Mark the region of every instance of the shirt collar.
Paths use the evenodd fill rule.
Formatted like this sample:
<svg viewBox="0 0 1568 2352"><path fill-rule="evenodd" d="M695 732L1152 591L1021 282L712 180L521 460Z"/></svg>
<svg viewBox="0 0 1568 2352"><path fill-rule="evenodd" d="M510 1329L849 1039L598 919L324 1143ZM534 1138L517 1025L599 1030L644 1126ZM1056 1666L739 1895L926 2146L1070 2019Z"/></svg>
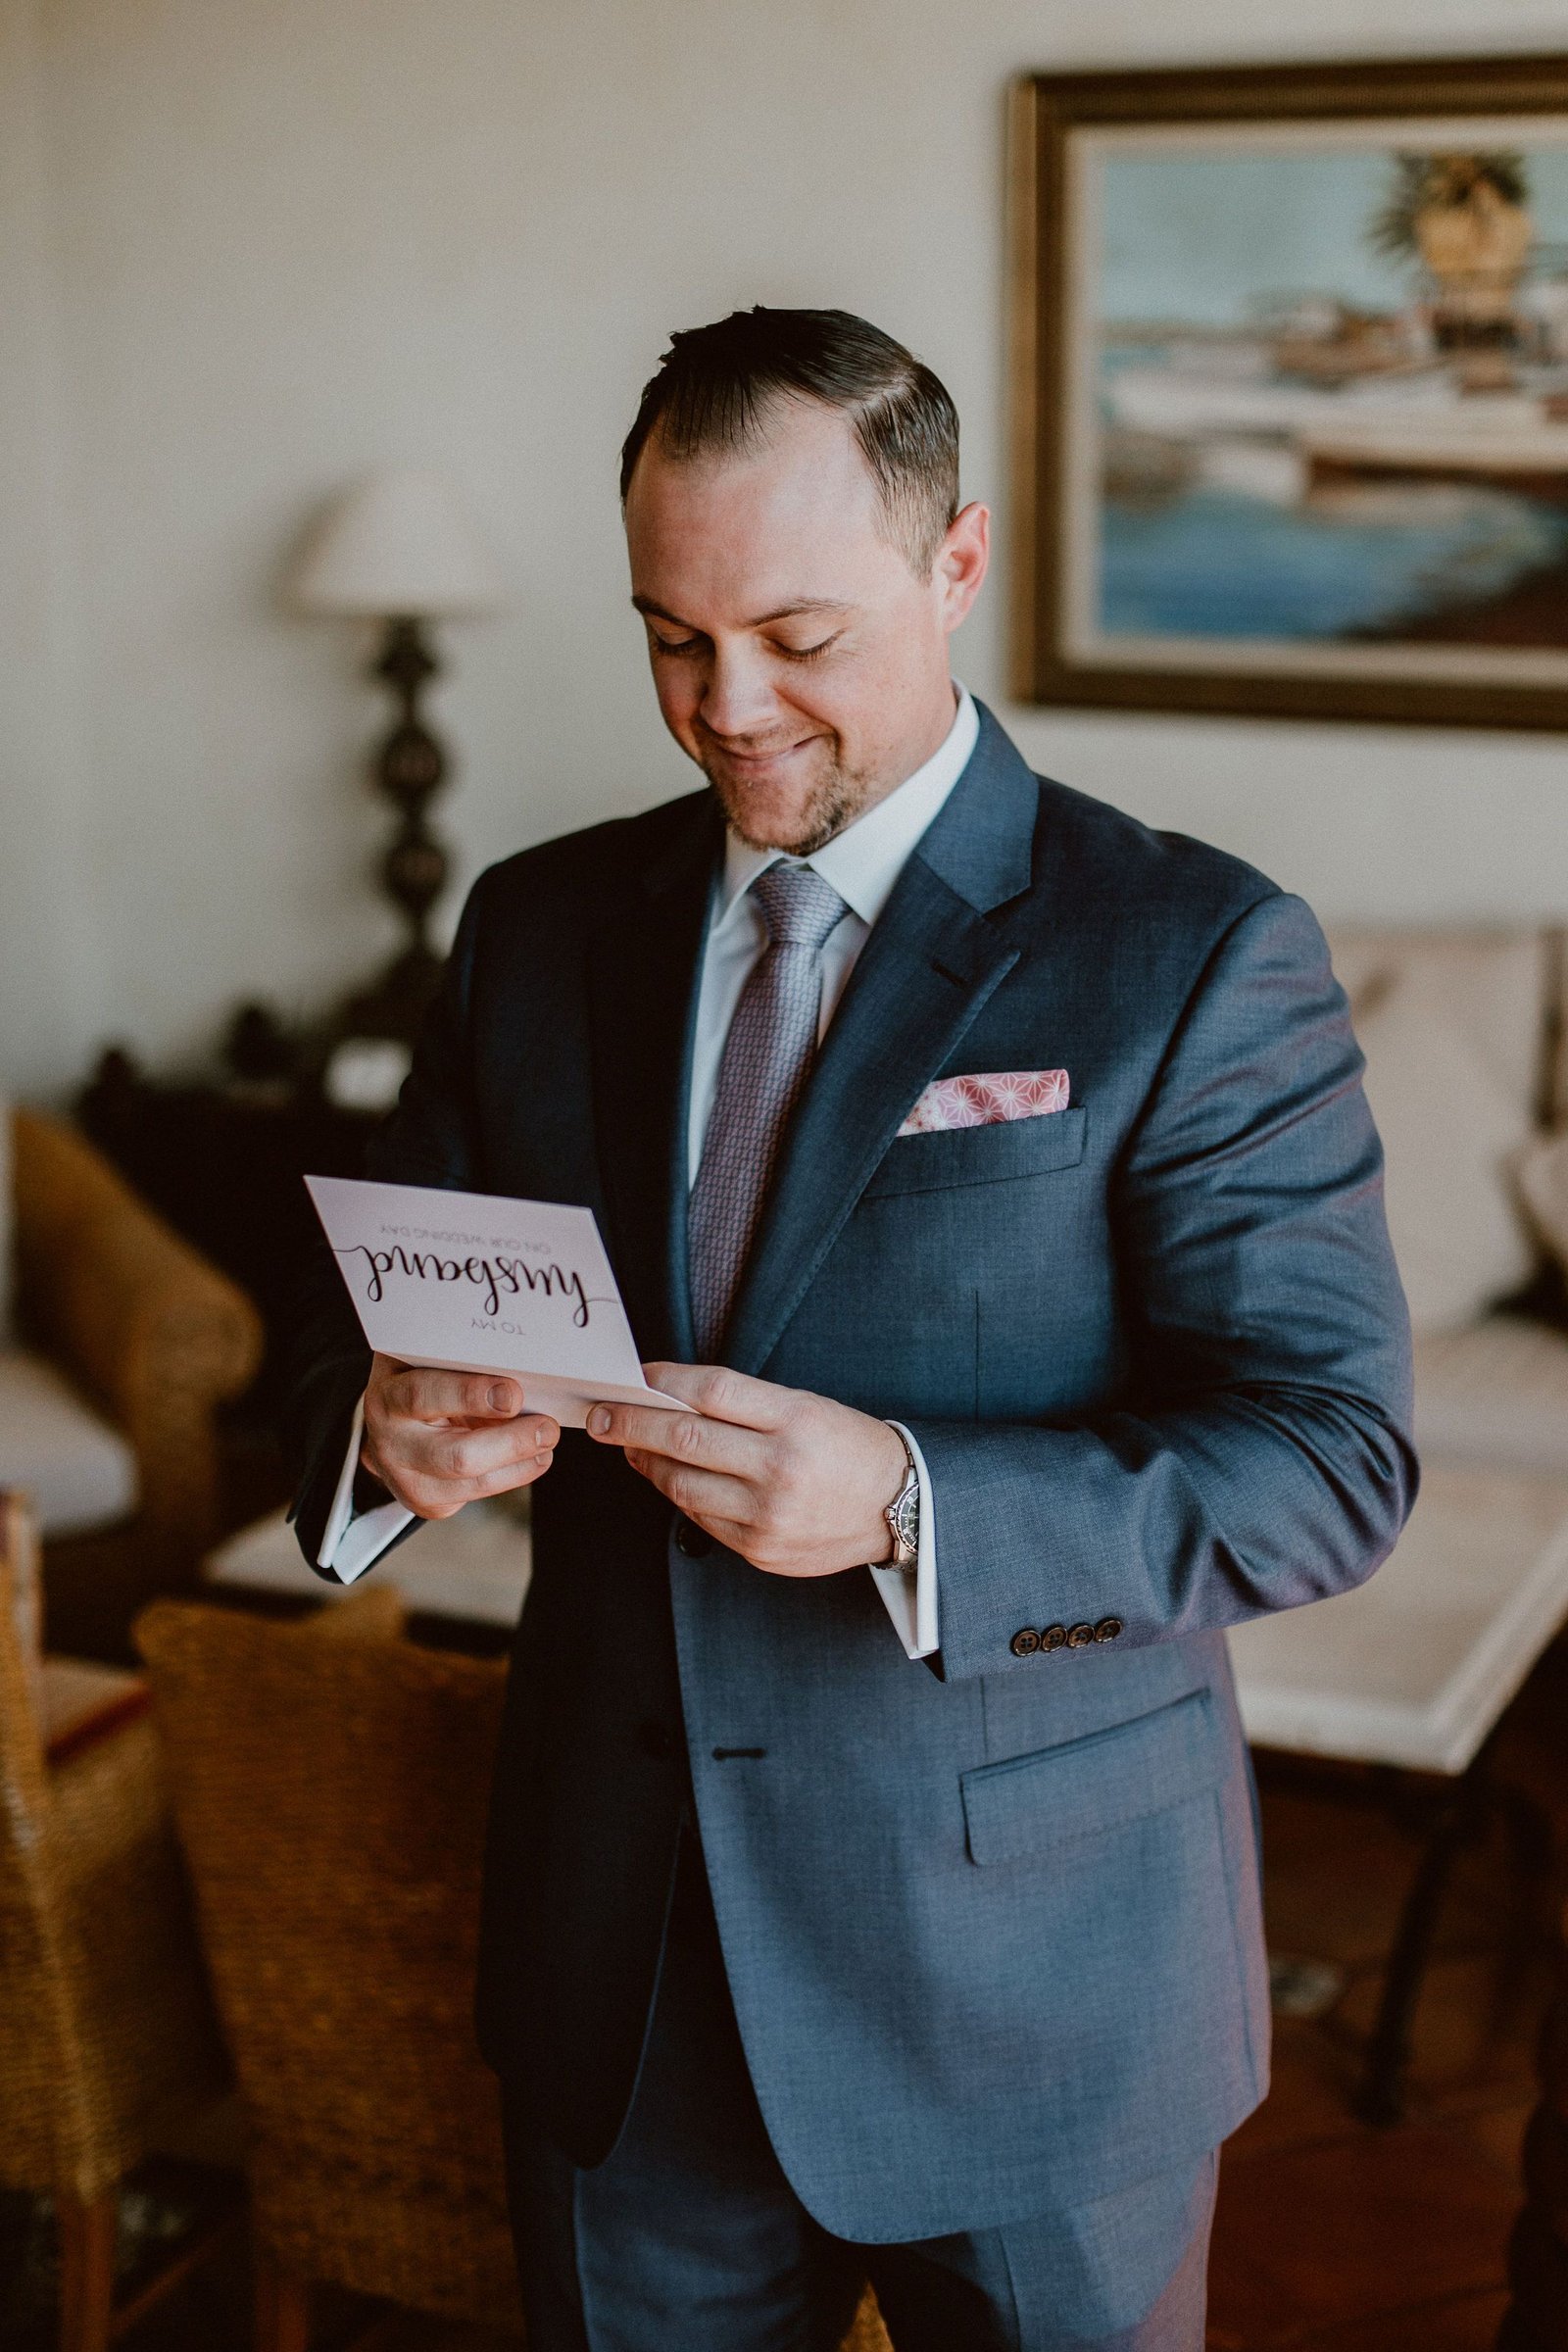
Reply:
<svg viewBox="0 0 1568 2352"><path fill-rule="evenodd" d="M803 862L817 870L868 928L878 918L911 852L937 815L971 758L979 733L978 713L969 690L959 685L955 722L938 750L912 775ZM750 847L729 830L713 923L727 919L750 886L771 866L784 860L784 852Z"/></svg>

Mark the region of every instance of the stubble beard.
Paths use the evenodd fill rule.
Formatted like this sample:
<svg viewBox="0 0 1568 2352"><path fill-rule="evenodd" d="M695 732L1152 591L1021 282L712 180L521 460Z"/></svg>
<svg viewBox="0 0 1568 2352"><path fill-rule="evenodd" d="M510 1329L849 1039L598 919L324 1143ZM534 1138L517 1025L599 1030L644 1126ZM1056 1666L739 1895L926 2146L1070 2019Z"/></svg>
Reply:
<svg viewBox="0 0 1568 2352"><path fill-rule="evenodd" d="M822 848L854 821L876 796L873 778L845 769L835 756L811 786L786 840L779 838L776 824L765 838L755 829L756 813L747 788L705 760L702 766L734 833L746 846L758 850L778 850L796 858L807 858Z"/></svg>

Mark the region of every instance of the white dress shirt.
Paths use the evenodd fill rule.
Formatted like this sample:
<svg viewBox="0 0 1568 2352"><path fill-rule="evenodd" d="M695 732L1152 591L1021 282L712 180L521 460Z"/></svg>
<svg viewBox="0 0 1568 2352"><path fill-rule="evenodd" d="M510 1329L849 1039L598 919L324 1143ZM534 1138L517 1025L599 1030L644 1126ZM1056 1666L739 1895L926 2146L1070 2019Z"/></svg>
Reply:
<svg viewBox="0 0 1568 2352"><path fill-rule="evenodd" d="M827 1031L860 953L915 846L943 807L973 753L979 730L978 714L968 690L958 687L955 721L941 746L916 772L805 861L832 885L849 908L820 952L822 977L817 1042ZM751 848L731 833L709 919L695 1029L688 1124L688 1183L696 1180L727 1033L748 978L767 947L767 928L749 887L784 854ZM934 1500L925 1464L908 1430L894 1422L912 1455L921 1490L918 1557L913 1577L888 1565L869 1569L909 1658L926 1657L939 1647ZM414 1517L394 1501L356 1516L352 1492L364 1425L361 1402L318 1558L346 1583L364 1572Z"/></svg>

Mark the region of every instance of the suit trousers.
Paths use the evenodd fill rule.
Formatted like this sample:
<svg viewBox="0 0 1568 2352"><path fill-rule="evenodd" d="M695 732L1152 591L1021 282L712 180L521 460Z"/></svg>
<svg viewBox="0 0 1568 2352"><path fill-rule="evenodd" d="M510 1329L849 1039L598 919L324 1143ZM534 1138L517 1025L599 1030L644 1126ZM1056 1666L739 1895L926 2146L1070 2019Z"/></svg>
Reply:
<svg viewBox="0 0 1568 2352"><path fill-rule="evenodd" d="M1217 2173L1217 2152L1085 2205L973 2232L903 2243L857 2246L830 2235L801 2204L774 2155L743 2054L697 1835L683 1833L666 1943L644 2058L628 2119L610 2157L593 2171L576 2168L534 2128L524 2083L503 2084L509 2189L530 2352L835 2352L869 2277L897 2352L1202 2352L1207 2250Z"/></svg>

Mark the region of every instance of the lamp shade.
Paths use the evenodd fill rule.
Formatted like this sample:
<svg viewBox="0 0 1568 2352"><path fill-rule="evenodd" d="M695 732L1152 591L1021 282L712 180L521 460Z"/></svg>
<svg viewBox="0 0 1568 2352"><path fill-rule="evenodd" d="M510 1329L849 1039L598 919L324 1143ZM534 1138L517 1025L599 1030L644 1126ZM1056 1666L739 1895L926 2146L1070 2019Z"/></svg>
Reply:
<svg viewBox="0 0 1568 2352"><path fill-rule="evenodd" d="M300 609L314 614L428 617L474 615L495 610L506 602L505 583L495 563L452 488L438 475L412 469L384 469L368 476L332 503L310 537L294 576L293 599Z"/></svg>

